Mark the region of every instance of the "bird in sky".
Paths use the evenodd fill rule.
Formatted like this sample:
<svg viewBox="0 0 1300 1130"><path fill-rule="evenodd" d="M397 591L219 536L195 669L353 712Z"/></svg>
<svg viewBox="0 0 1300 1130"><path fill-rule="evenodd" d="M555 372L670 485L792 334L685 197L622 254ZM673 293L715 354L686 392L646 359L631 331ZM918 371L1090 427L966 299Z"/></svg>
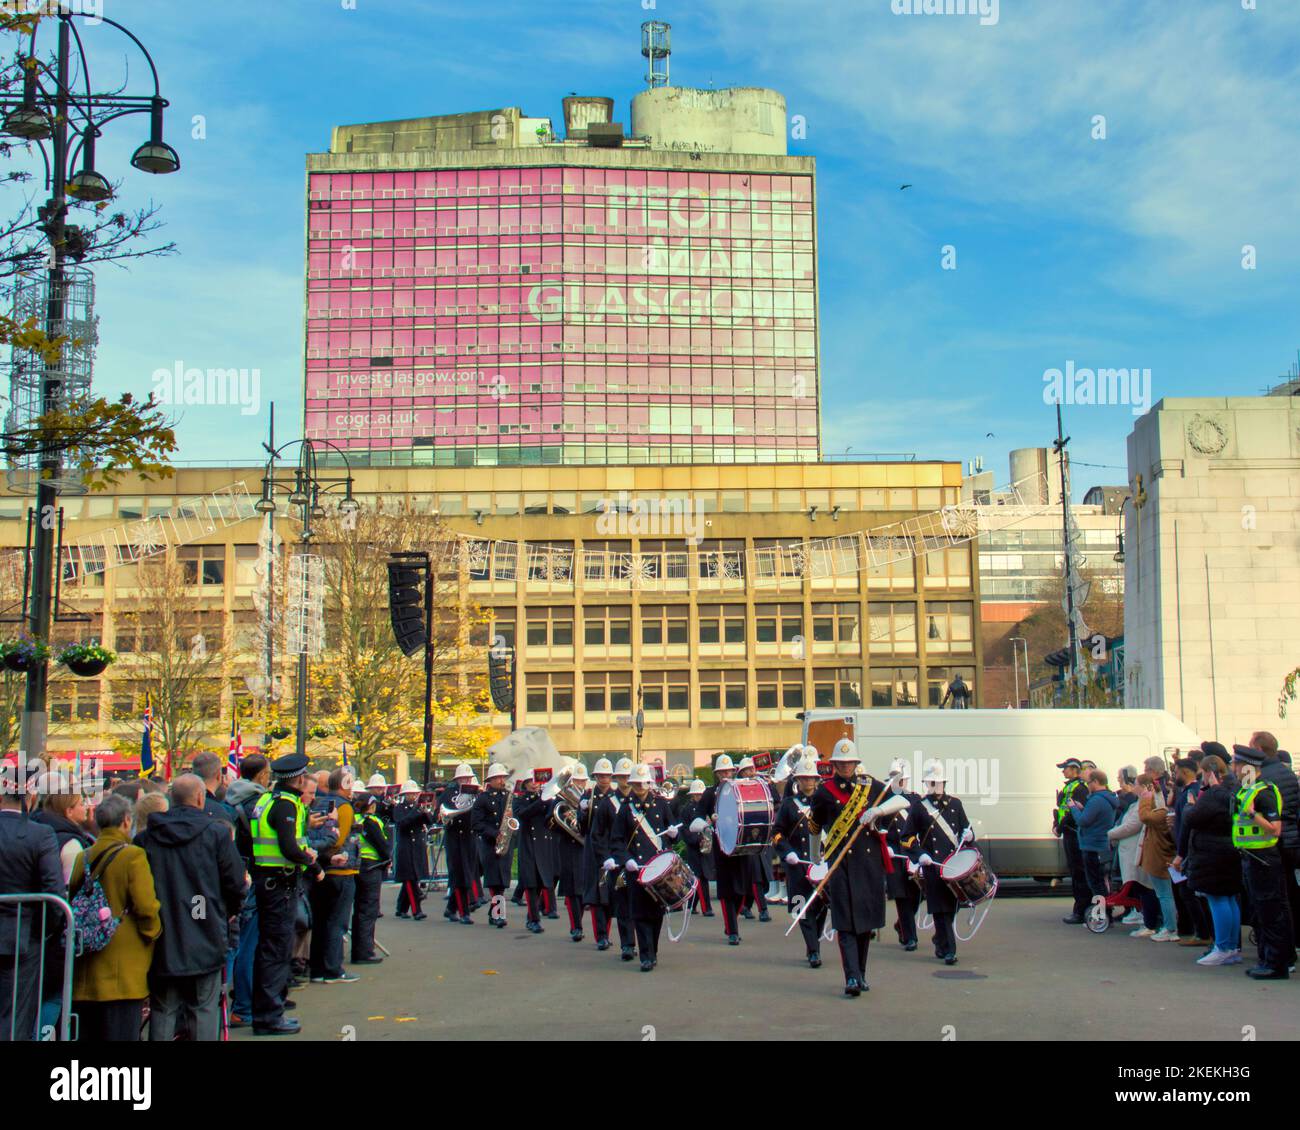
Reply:
<svg viewBox="0 0 1300 1130"><path fill-rule="evenodd" d="M900 191L905 190L913 186L910 183L908 184L904 184L900 186Z"/></svg>

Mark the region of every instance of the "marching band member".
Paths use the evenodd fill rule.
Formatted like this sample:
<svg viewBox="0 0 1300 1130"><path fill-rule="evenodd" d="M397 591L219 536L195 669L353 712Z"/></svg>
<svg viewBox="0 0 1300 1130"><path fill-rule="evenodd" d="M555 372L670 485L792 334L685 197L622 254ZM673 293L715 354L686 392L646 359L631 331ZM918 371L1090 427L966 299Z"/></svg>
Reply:
<svg viewBox="0 0 1300 1130"><path fill-rule="evenodd" d="M444 830L444 847L448 873L448 903L445 915L452 923L474 925L470 916L473 885L477 871L477 849L471 826L470 809L456 806L456 797L478 793L478 782L470 766L462 763L456 767L452 784L445 789L440 800L440 817Z"/></svg>
<svg viewBox="0 0 1300 1130"><path fill-rule="evenodd" d="M649 765L639 764L630 769L630 794L618 813L612 830L613 854L604 861L605 869L613 875L619 867L626 876L624 885L640 958L640 971L649 973L657 964L657 950L665 912L663 907L637 880L639 869L679 834L680 826L673 823L668 803L653 787L653 777Z"/></svg>
<svg viewBox="0 0 1300 1130"><path fill-rule="evenodd" d="M611 892L611 902L615 915L620 941L622 960L631 961L635 956L635 935L631 920L630 893L625 885L619 887L612 876L608 878ZM631 759L623 756L616 764L613 778L615 788L608 799L612 804L609 829L612 848L614 821L630 794L630 777L633 767Z"/></svg>
<svg viewBox="0 0 1300 1130"><path fill-rule="evenodd" d="M630 791L628 781L632 768L631 759L620 758L614 768L612 779L615 787L603 796L596 808L594 834L598 845L605 845L605 854L597 858L602 862L613 855L613 827ZM630 923L627 887L617 887L615 877L603 868L601 882L604 888L605 901L611 908L617 922L622 960L631 962L635 955L635 936Z"/></svg>
<svg viewBox="0 0 1300 1130"><path fill-rule="evenodd" d="M583 866L585 846L559 827L556 808L566 803L562 797L556 796L549 803L547 809L547 825L553 831L559 888L564 901L571 927L570 934L572 942L582 942L584 935L582 926ZM580 761L571 771L570 782L581 791L585 792L588 776L585 766ZM578 812L580 831L583 813Z"/></svg>
<svg viewBox="0 0 1300 1130"><path fill-rule="evenodd" d="M427 828L435 823L434 816L415 802L422 790L414 780L409 779L400 786L401 802L392 810L396 839L396 878L400 885L395 917L422 920L427 917L422 908L423 895L420 884L427 876Z"/></svg>
<svg viewBox="0 0 1300 1130"><path fill-rule="evenodd" d="M917 867L909 855L915 838L912 810L921 803L921 797L910 789L910 770L905 760L897 759L890 765L890 776L895 778L892 787L896 794L908 798L908 810L894 814L885 826L887 844L895 862L894 870L887 875L887 893L894 902L897 914L895 928L901 945L908 952L916 951L918 944L916 917L922 895L918 879L911 878Z"/></svg>
<svg viewBox="0 0 1300 1130"><path fill-rule="evenodd" d="M752 907L756 901L760 911L759 922L771 922L765 891L771 879L771 869L765 851L753 854L747 857L748 874L742 908L742 917L753 920ZM736 767L736 777L751 780L757 776L757 769L752 757L745 756Z"/></svg>
<svg viewBox="0 0 1300 1130"><path fill-rule="evenodd" d="M612 827L612 819L607 822L602 807L612 790L613 767L609 759L601 757L595 764L593 770L593 790L581 801L580 823L585 839L582 864L583 902L591 911L593 931L597 949L601 951L609 948L609 918L610 894L602 867L602 861L610 855L609 832Z"/></svg>
<svg viewBox="0 0 1300 1130"><path fill-rule="evenodd" d="M946 778L941 764L934 761L923 777L924 799L911 811L916 838L911 851L913 860L921 866L924 878L927 907L934 920L934 948L936 956L948 965L957 964L956 939L953 925L958 905L956 897L943 879L939 864L974 838L974 832L959 799L945 794Z"/></svg>
<svg viewBox="0 0 1300 1130"><path fill-rule="evenodd" d="M717 842L715 837L716 894L722 909L724 929L730 945L740 945L740 937L738 923L740 910L750 883L750 870L748 856L729 856L717 849ZM735 775L735 767L729 755L722 753L714 764L715 785L705 789L701 803L701 812L711 823L716 824L717 787Z"/></svg>
<svg viewBox="0 0 1300 1130"><path fill-rule="evenodd" d="M490 897L489 908L489 924L502 929L506 925L504 893L509 883L513 845L501 856L496 855L496 844L502 825L509 796L508 787L509 769L498 763L490 766L487 772L486 787L478 796L471 812L471 830L477 842L478 854L485 885Z"/></svg>
<svg viewBox="0 0 1300 1130"><path fill-rule="evenodd" d="M518 861L519 884L523 887L527 909L526 928L530 933L539 934L545 931L540 922L540 913L546 909L543 893L554 884L555 846L550 821L550 804L541 797L540 786L552 777L552 769L538 768L522 782L523 792L514 807L514 815L520 822Z"/></svg>
<svg viewBox="0 0 1300 1130"><path fill-rule="evenodd" d="M820 778L814 756L805 755L797 763L792 775L793 787L788 789L776 816L774 827L774 839L785 865L789 914L794 915L812 896L815 885L808 877L807 861L811 859L811 836L808 826L811 798L817 791ZM824 897L818 896L817 905L809 909L799 924L805 944L808 963L813 968L821 967L820 942L828 909Z"/></svg>
<svg viewBox="0 0 1300 1130"><path fill-rule="evenodd" d="M705 917L714 917L709 892L709 883L715 876L714 859L712 845L713 834L703 810L704 782L696 777L690 784L687 802L682 809L680 821L684 828L683 836L687 849L687 862L699 881L695 897L696 905L702 908L700 912ZM707 853L702 850L707 837L710 849Z"/></svg>
<svg viewBox="0 0 1300 1130"><path fill-rule="evenodd" d="M906 798L893 795L889 783L868 778L862 785L855 782L855 772L860 762L854 743L845 737L837 742L831 758L834 776L820 784L811 799L810 830L826 832L826 860L831 866L828 884L832 923L836 932L845 979L845 995L856 998L868 986L865 975L871 933L885 924L885 875L891 867L876 822L907 807Z"/></svg>

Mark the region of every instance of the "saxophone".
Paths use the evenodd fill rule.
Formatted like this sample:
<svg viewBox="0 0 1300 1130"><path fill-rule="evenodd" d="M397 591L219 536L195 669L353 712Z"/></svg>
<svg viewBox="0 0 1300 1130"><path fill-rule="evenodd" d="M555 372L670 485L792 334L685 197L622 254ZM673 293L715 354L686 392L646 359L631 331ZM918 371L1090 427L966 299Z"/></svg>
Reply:
<svg viewBox="0 0 1300 1130"><path fill-rule="evenodd" d="M513 793L507 787L506 794L507 798L494 847L496 857L505 857L510 849L512 838L519 828L519 822L512 814Z"/></svg>

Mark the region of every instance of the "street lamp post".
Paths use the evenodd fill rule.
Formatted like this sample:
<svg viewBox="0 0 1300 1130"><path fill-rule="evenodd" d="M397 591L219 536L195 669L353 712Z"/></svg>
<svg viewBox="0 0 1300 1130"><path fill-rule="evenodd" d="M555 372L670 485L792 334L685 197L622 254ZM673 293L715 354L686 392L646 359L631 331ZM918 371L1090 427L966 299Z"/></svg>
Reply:
<svg viewBox="0 0 1300 1130"><path fill-rule="evenodd" d="M1010 637L1008 641L1012 644L1013 652L1013 670L1016 676L1017 709L1021 701L1019 697L1018 686L1017 650L1016 646L1017 642L1024 647L1024 659L1026 682L1026 701L1030 700L1030 683L1027 640L1022 637Z"/></svg>
<svg viewBox="0 0 1300 1130"><path fill-rule="evenodd" d="M149 52L134 34L111 18L94 17L126 35L144 55L153 78L153 95L91 94L87 58L73 20L80 13L59 13L55 71L36 54L37 23L30 32L26 54L18 60L24 79L20 96L0 98L0 133L37 145L46 161L49 199L37 212L49 244L45 333L52 340L62 336L66 316L67 260L81 261L88 251L82 230L67 223L68 199L98 204L112 197L112 186L94 167L95 139L108 122L137 112L151 114L151 139L136 150L130 164L142 171L161 175L179 170L179 155L162 140L162 111L169 103L161 97L157 71ZM54 539L63 453L51 446L40 453L33 538L31 585L27 616L28 632L37 640L48 641L53 612ZM47 697L48 661L39 661L29 668L19 748L31 757L45 753L48 727ZM45 362L40 395L40 415L47 415L67 405L62 356ZM77 74L85 78L85 92L78 93L69 86L75 39ZM75 150L69 145L74 124L80 141ZM82 167L73 173L70 168L80 155Z"/></svg>
<svg viewBox="0 0 1300 1130"><path fill-rule="evenodd" d="M338 507L344 513L356 512L359 505L353 495L353 480L345 451L329 441L305 439L287 443L277 448L269 441L263 445L268 454L267 469L262 481L262 497L255 505L256 512L273 515L276 511L275 495L277 491L286 493L289 506L299 508L301 527L300 538L301 556L306 557L314 534L311 521L324 517L325 511L320 501L321 495L343 486L345 493ZM297 753L304 754L307 739L308 653L307 643L303 638L297 659L296 722L295 748ZM343 476L322 475L318 469L317 448L330 448L342 458L346 472ZM299 448L299 460L290 482L277 479L275 465L281 454L293 447ZM303 572L303 586L308 585L308 575Z"/></svg>

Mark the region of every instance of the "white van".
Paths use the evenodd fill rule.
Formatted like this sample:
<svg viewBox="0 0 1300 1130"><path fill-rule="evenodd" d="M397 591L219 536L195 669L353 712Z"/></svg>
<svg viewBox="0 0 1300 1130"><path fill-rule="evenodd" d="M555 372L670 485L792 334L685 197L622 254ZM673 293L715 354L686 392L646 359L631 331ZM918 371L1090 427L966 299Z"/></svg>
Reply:
<svg viewBox="0 0 1300 1130"><path fill-rule="evenodd" d="M1013 710L868 709L864 710L813 709L804 713L803 742L816 747L819 759L828 759L836 741L845 736L854 740L867 773L883 779L893 759L902 758L911 766L911 789L922 793L921 776L928 762L938 759L947 771L948 791L960 799L975 827L978 845L999 877L1029 876L1047 878L1068 874L1060 841L1051 833L1055 795L1064 778L1055 765L1071 756L1092 761L1108 774L1112 789L1118 790L1118 769L1129 764L1140 771L1146 758L1155 755L1170 764L1182 752L1199 746L1200 738L1169 712L1150 709L1114 710L1031 709Z"/></svg>

